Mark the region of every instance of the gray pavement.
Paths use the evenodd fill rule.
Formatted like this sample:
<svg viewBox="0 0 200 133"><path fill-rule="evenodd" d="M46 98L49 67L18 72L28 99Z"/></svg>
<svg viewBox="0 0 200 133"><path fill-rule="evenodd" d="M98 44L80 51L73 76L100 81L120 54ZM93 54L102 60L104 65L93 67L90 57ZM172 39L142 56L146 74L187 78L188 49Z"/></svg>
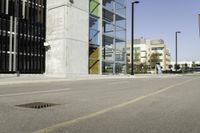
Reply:
<svg viewBox="0 0 200 133"><path fill-rule="evenodd" d="M117 78L89 80L84 79L80 80L53 82L28 83L18 84L5 84L0 85L0 133L46 133L44 132L51 133L199 133L200 131L200 88L200 75L172 76L167 76L154 76L135 78ZM33 102L44 102L60 104L51 108L35 109L23 108L14 106Z"/></svg>

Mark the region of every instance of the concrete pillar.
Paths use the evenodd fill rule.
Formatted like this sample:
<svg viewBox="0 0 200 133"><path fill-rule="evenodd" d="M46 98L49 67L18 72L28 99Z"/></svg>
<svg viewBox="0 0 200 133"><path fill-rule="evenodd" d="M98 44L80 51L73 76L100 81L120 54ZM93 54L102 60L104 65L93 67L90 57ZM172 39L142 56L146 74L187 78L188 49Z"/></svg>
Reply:
<svg viewBox="0 0 200 133"><path fill-rule="evenodd" d="M47 41L46 45L50 45L50 49L46 53L46 74L49 75L57 76L78 75L84 75L88 74L88 62L89 40L89 1L75 0L73 4L68 0L48 0L47 3Z"/></svg>

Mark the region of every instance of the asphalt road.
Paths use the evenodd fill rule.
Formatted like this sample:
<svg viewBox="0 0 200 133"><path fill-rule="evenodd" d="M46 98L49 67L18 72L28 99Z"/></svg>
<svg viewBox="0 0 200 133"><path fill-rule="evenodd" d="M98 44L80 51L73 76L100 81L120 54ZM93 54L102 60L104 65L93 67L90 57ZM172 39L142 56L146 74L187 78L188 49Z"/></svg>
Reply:
<svg viewBox="0 0 200 133"><path fill-rule="evenodd" d="M194 76L158 77L151 78L131 79L114 79L79 81L75 81L52 83L28 84L8 85L0 86L0 133L84 133L200 133L200 75ZM56 106L39 109L26 108L15 106L35 102L41 102L57 104Z"/></svg>

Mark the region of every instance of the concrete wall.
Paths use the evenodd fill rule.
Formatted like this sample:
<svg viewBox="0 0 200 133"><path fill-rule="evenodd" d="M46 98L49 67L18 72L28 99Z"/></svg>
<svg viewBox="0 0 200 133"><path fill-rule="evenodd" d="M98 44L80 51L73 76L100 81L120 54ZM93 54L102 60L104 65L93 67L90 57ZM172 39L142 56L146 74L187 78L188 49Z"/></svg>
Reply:
<svg viewBox="0 0 200 133"><path fill-rule="evenodd" d="M47 45L50 45L50 49L46 52L46 74L48 75L65 76L73 74L84 74L82 75L88 74L88 63L89 31L89 1L75 0L73 4L70 3L69 0L48 0L47 3Z"/></svg>

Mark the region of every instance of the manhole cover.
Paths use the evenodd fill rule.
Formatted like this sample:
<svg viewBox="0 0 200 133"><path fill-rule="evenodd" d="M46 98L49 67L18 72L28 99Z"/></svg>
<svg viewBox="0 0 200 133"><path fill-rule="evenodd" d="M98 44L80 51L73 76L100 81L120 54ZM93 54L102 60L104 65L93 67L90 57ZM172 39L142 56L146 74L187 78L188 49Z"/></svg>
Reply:
<svg viewBox="0 0 200 133"><path fill-rule="evenodd" d="M50 107L55 106L60 104L47 103L39 102L34 102L36 103L31 103L19 105L17 105L15 106L26 108L39 109L47 108Z"/></svg>

